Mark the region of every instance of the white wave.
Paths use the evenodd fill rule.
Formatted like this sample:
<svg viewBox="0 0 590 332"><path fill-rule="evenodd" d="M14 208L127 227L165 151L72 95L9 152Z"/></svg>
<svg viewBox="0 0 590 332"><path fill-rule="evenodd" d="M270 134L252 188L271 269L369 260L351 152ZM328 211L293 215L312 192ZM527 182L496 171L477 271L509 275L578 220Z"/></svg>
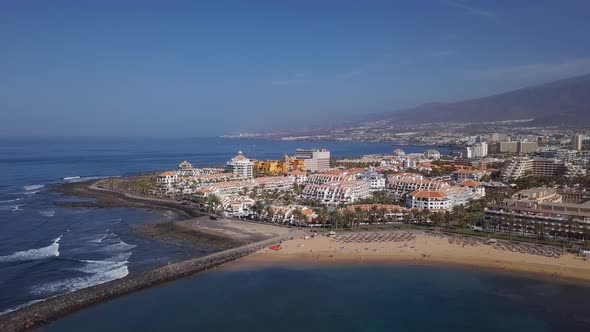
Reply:
<svg viewBox="0 0 590 332"><path fill-rule="evenodd" d="M31 305L45 300L47 299L36 299L38 300L33 300L18 306L0 312L0 316L6 314L20 309Z"/></svg>
<svg viewBox="0 0 590 332"><path fill-rule="evenodd" d="M121 252L130 250L136 247L135 245L131 245L124 242L124 241L120 240L120 242L104 246L96 251L101 252Z"/></svg>
<svg viewBox="0 0 590 332"><path fill-rule="evenodd" d="M100 274L117 269L128 264L129 262L128 260L132 254L130 251L126 253L121 253L101 261L91 260L82 260L81 262L85 263L85 267L77 268L75 270L86 273L96 274Z"/></svg>
<svg viewBox="0 0 590 332"><path fill-rule="evenodd" d="M40 189L44 187L46 185L40 184L36 184L38 185L34 185L24 186L23 189L27 191L32 191Z"/></svg>
<svg viewBox="0 0 590 332"><path fill-rule="evenodd" d="M62 179L66 181L70 180L74 180L82 178L79 176L71 176L69 177L65 177Z"/></svg>
<svg viewBox="0 0 590 332"><path fill-rule="evenodd" d="M38 213L43 216L48 217L53 217L55 215L55 211L53 210L49 210L47 211L39 211Z"/></svg>
<svg viewBox="0 0 590 332"><path fill-rule="evenodd" d="M97 243L102 243L103 240L110 236L116 235L112 233L109 234L102 234L96 239L91 240L88 242Z"/></svg>
<svg viewBox="0 0 590 332"><path fill-rule="evenodd" d="M43 259L52 257L56 257L60 255L59 248L59 242L63 235L60 235L58 238L54 239L51 245L42 248L25 250L25 251L16 252L11 255L5 256L0 256L0 262L7 262L26 261Z"/></svg>
<svg viewBox="0 0 590 332"><path fill-rule="evenodd" d="M24 210L19 207L23 206L27 204L20 204L16 205L10 205L0 206L0 211L21 211Z"/></svg>
<svg viewBox="0 0 590 332"><path fill-rule="evenodd" d="M35 190L37 191L27 191L23 193L24 195L31 196L36 194L40 192L40 190Z"/></svg>
<svg viewBox="0 0 590 332"><path fill-rule="evenodd" d="M0 201L0 203L7 203L14 202L22 200L22 198L15 198L17 199L8 200Z"/></svg>
<svg viewBox="0 0 590 332"><path fill-rule="evenodd" d="M123 265L104 272L85 277L72 278L56 282L47 283L40 286L34 287L31 291L33 294L40 295L60 293L69 293L81 289L108 282L113 280L122 278L128 275L129 271L127 266Z"/></svg>

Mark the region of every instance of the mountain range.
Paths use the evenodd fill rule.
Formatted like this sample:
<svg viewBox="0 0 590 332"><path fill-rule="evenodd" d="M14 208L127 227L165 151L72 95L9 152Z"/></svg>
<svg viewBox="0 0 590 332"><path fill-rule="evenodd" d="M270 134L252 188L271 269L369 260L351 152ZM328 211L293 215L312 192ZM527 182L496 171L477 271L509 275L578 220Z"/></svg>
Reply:
<svg viewBox="0 0 590 332"><path fill-rule="evenodd" d="M424 104L413 108L371 115L371 120L392 120L411 123L422 122L458 122L471 123L495 121L534 119L534 123L540 125L590 125L590 74L520 89L485 97L466 100L456 102Z"/></svg>

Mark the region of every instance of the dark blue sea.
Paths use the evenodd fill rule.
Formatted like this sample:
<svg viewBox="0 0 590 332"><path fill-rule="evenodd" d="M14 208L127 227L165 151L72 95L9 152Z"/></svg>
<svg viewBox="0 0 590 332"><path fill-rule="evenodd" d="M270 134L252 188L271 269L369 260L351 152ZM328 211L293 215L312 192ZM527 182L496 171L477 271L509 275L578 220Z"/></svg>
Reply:
<svg viewBox="0 0 590 332"><path fill-rule="evenodd" d="M0 138L0 313L34 301L123 277L127 274L206 253L196 247L188 248L177 243L160 242L144 238L132 231L133 226L166 218L160 212L126 208L93 209L89 208L57 208L56 203L79 199L58 194L52 190L64 182L112 176L121 176L156 170L173 169L180 161L187 160L198 166L219 166L242 150L246 156L262 159L275 159L287 154L294 154L296 148L327 148L336 156L356 156L373 153L391 153L396 147L388 144L317 142L300 142L199 138L70 138ZM425 151L427 147L402 147L409 152Z"/></svg>
<svg viewBox="0 0 590 332"><path fill-rule="evenodd" d="M44 331L96 331L242 331L255 332L336 331L457 332L461 331L573 332L590 330L590 310L587 304L590 297L590 289L570 284L522 277L501 273L447 267L397 266L317 267L280 267L245 270L217 270L180 280L111 300L72 314L39 330Z"/></svg>

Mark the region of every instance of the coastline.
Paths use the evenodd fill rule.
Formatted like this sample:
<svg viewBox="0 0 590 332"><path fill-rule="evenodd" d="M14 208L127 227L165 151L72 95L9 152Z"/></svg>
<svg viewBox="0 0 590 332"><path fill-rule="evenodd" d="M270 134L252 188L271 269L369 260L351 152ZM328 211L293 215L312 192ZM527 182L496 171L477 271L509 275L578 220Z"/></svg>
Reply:
<svg viewBox="0 0 590 332"><path fill-rule="evenodd" d="M174 212L178 219L174 221L148 223L134 230L147 237L156 237L162 239L169 237L189 243L205 243L205 247L218 252L158 267L140 273L132 273L125 277L72 292L58 295L0 315L0 331L22 331L50 322L70 313L100 302L204 271L235 260L277 243L301 234L297 230L268 225L261 225L238 221L229 221L222 219L212 221L206 215L174 201L132 195L98 187L95 182L81 182L61 187L56 190L68 195L97 199L87 207L105 208L112 207L131 207Z"/></svg>
<svg viewBox="0 0 590 332"><path fill-rule="evenodd" d="M255 267L281 266L301 266L360 265L378 265L382 264L448 266L499 271L538 278L548 278L590 285L590 263L568 253L557 258L553 258L523 253L499 250L490 245L464 246L449 243L449 239L427 236L425 232L416 231L411 233L416 239L404 242L342 243L324 236L305 239L288 240L283 243L279 252L265 248L240 260L224 265L228 269L241 269Z"/></svg>
<svg viewBox="0 0 590 332"><path fill-rule="evenodd" d="M133 207L174 212L179 220L142 225L137 231L146 236L180 239L189 243L209 238L211 247L221 251L205 256L163 266L74 292L60 295L31 305L0 316L0 331L20 331L44 324L91 305L213 268L230 269L246 269L273 266L303 266L369 265L384 264L445 266L493 270L541 278L548 278L590 284L590 263L572 255L562 255L558 258L543 257L524 253L503 251L485 244L469 245L462 243L451 243L451 239L458 242L456 235L433 235L423 231L390 231L378 232L378 237L386 234L389 241L369 241L376 232L345 232L334 238L324 236L308 237L313 233L265 224L221 219L213 221L203 214L173 201L126 194L98 187L95 182L78 183L62 193L97 199L96 207ZM281 243L280 251L269 250L270 245ZM361 239L356 243L353 238ZM198 218L190 217L197 214Z"/></svg>

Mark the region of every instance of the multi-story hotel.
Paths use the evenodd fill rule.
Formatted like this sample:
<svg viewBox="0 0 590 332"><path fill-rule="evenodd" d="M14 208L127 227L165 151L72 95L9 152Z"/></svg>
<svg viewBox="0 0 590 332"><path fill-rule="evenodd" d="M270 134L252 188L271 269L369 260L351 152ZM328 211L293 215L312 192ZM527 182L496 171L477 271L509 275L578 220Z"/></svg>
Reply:
<svg viewBox="0 0 590 332"><path fill-rule="evenodd" d="M409 193L419 190L430 190L434 191L439 190L450 185L447 183L438 181L426 180L396 180L389 183L388 186L389 191L400 196L403 196Z"/></svg>
<svg viewBox="0 0 590 332"><path fill-rule="evenodd" d="M334 182L325 184L311 184L306 186L301 194L305 198L314 199L326 204L337 203L349 203L354 202L360 199L366 198L371 195L370 187L368 183L364 181L353 180L353 181Z"/></svg>
<svg viewBox="0 0 590 332"><path fill-rule="evenodd" d="M305 170L312 172L322 171L330 169L330 151L323 149L315 150L297 149L295 157L297 159L304 160Z"/></svg>
<svg viewBox="0 0 590 332"><path fill-rule="evenodd" d="M249 159L244 156L240 150L239 154L226 163L226 168L227 172L232 173L240 177L244 178L249 179L254 177L254 163Z"/></svg>
<svg viewBox="0 0 590 332"><path fill-rule="evenodd" d="M540 177L555 177L564 176L569 177L583 175L587 172L581 167L568 162L564 162L558 159L542 158L516 158L507 162L501 173L502 179L516 179L528 175Z"/></svg>
<svg viewBox="0 0 590 332"><path fill-rule="evenodd" d="M406 201L408 208L426 209L430 211L447 211L452 209L452 201L450 197L444 192L439 190L418 190L409 194Z"/></svg>
<svg viewBox="0 0 590 332"><path fill-rule="evenodd" d="M484 219L489 227L496 227L507 230L509 228L516 232L533 233L538 233L542 231L546 234L559 235L564 236L568 234L575 237L579 236L590 228L590 201L581 201L564 203L562 195L552 188L536 188L519 192L501 204L487 206L484 212Z"/></svg>

